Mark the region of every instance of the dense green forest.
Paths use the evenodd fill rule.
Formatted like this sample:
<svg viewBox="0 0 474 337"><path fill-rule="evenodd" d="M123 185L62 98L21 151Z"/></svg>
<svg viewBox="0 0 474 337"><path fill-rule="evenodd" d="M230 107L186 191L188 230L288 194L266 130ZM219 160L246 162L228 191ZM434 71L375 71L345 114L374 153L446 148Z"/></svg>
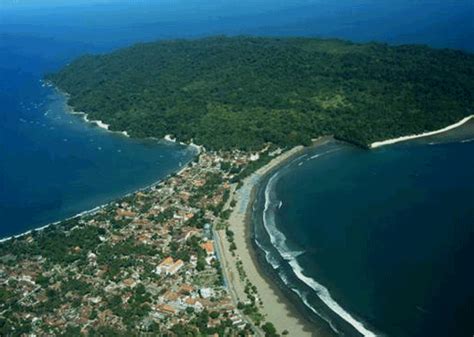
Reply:
<svg viewBox="0 0 474 337"><path fill-rule="evenodd" d="M321 135L331 135L364 146L374 141L441 128L474 113L474 55L455 50L438 50L423 46L392 46L377 43L359 44L344 41L302 38L224 37L220 36L195 40L177 40L140 44L105 55L87 55L76 60L57 73L46 77L70 96L70 103L77 110L89 113L91 117L109 123L114 130L125 130L135 137L174 135L181 141L191 141L215 149L241 148L250 149L260 147L265 141L284 146L309 143L311 139Z"/></svg>

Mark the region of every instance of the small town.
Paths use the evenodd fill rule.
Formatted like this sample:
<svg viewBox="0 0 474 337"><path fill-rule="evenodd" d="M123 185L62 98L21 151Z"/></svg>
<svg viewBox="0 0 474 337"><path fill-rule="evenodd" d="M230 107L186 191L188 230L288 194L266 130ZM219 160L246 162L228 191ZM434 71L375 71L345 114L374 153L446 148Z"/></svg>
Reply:
<svg viewBox="0 0 474 337"><path fill-rule="evenodd" d="M225 231L228 241L226 245L231 251L236 249L227 222L230 212L235 205L232 196L241 179L279 153L279 149L272 151L268 148L253 154L235 150L231 152L207 152L201 149L197 156L177 173L150 187L95 210L47 227L40 231L33 231L0 244L0 336L48 336L52 335L75 336L231 336L274 335L270 321L260 329L264 319L257 308L261 305L255 292L246 288L247 299L236 299L231 296L228 283L221 269L221 258L216 231Z"/></svg>

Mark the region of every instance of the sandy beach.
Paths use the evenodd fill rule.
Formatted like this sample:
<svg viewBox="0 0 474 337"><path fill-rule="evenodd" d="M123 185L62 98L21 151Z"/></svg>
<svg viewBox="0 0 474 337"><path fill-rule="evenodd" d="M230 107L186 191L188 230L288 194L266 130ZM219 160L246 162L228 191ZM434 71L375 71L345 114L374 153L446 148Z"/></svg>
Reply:
<svg viewBox="0 0 474 337"><path fill-rule="evenodd" d="M283 295L280 289L268 280L267 276L262 274L256 261L249 237L250 222L250 208L253 203L256 185L263 176L290 158L297 155L303 150L304 146L297 146L275 158L243 181L243 186L234 194L234 198L237 202L229 219L229 228L233 231L237 248L233 257L229 250L229 243L226 238L224 230L217 231L219 238L218 243L223 256L223 267L231 294L235 301L245 302L247 297L244 291L245 283L240 278L236 265L237 261L242 261L243 268L250 282L256 286L258 295L263 304L261 310L267 321L272 322L280 334L285 330L289 331L289 336L318 336L314 328L298 314L294 307Z"/></svg>
<svg viewBox="0 0 474 337"><path fill-rule="evenodd" d="M456 123L453 124L441 129L423 133L419 134L404 136L387 140L375 142L370 144L370 148L375 148L396 143L410 140L425 137L431 136L449 131L462 125L466 123L474 117L474 115L466 117Z"/></svg>

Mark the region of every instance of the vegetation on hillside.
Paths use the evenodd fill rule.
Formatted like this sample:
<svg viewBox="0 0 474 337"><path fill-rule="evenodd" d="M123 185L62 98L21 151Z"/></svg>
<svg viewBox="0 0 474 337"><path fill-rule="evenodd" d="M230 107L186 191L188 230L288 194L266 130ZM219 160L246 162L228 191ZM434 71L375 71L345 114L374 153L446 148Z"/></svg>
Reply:
<svg viewBox="0 0 474 337"><path fill-rule="evenodd" d="M438 50L423 46L391 46L376 43L358 44L343 41L304 38L216 37L195 40L177 40L140 44L108 54L81 57L57 73L46 77L71 96L70 103L76 110L88 112L92 118L105 121L115 130L125 130L134 137L162 137L168 133L183 141L191 141L215 149L255 149L267 142L282 146L308 143L317 136L332 134L339 138L364 146L374 141L441 128L474 113L474 55L452 50Z"/></svg>

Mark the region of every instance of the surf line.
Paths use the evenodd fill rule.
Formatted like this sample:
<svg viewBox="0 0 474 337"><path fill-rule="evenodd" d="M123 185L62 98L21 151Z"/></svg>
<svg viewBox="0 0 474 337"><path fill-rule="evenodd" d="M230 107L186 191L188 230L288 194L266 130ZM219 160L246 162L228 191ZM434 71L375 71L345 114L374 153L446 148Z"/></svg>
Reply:
<svg viewBox="0 0 474 337"><path fill-rule="evenodd" d="M377 335L365 327L363 323L357 320L338 303L332 297L328 289L324 286L312 278L307 276L303 273L303 269L296 259L300 255L305 252L291 250L286 243L286 236L279 230L275 227L275 213L273 209L276 206L272 204L271 192L278 179L278 172L276 172L269 180L265 189L265 205L263 213L263 224L272 244L276 249L282 258L288 262L297 278L302 282L315 291L316 295L321 299L325 305L365 337L376 337ZM304 299L299 296L306 306L309 306ZM309 307L314 313L314 308Z"/></svg>

